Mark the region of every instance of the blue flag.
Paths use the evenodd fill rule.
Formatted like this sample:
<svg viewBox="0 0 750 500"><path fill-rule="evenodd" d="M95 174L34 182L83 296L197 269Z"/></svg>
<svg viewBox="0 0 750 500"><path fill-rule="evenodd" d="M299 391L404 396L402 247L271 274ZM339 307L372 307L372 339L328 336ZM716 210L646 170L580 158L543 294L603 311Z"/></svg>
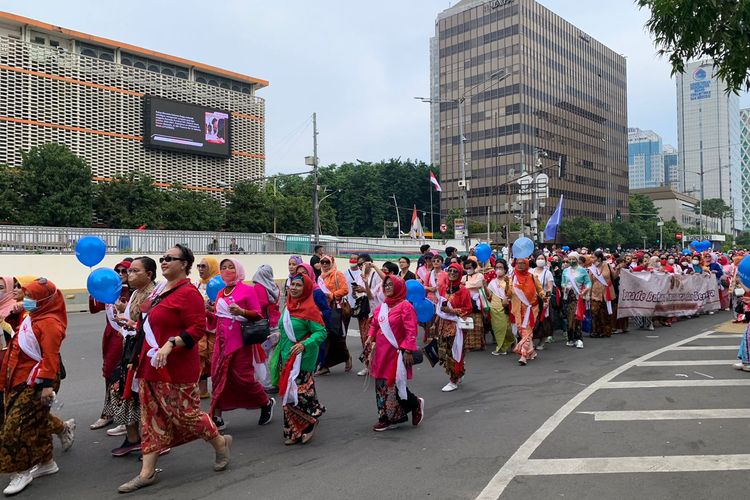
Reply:
<svg viewBox="0 0 750 500"><path fill-rule="evenodd" d="M561 223L562 218L563 202L563 195L561 195L559 202L555 211L550 218L547 223L544 231L545 241L555 240L558 227Z"/></svg>

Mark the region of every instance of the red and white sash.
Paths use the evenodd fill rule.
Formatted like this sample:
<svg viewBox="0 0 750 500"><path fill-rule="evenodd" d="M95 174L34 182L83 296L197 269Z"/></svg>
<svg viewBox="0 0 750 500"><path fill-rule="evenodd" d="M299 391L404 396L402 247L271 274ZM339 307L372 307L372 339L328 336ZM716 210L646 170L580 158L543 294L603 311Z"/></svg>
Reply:
<svg viewBox="0 0 750 500"><path fill-rule="evenodd" d="M328 288L325 282L322 277L318 277L317 279L317 283L319 287L327 296L332 294Z"/></svg>
<svg viewBox="0 0 750 500"><path fill-rule="evenodd" d="M400 349L390 324L388 316L389 310L389 306L385 303L380 306L378 318L378 323L383 334L388 341L398 354L396 365L394 381L398 391L399 399L407 400L407 370L403 358L403 353Z"/></svg>
<svg viewBox="0 0 750 500"><path fill-rule="evenodd" d="M42 358L42 352L38 341L33 332L30 316L26 316L19 329L18 338L19 346L25 354L37 363L32 368L26 382L30 386L34 386L37 380L37 376L40 370L40 365Z"/></svg>
<svg viewBox="0 0 750 500"><path fill-rule="evenodd" d="M282 384L287 387L283 394L282 405L286 405L289 400L296 406L298 403L298 388L296 383L296 379L299 375L301 366L301 356L298 354L291 356L287 363L291 363L291 367L285 385L282 380ZM290 315L286 309L282 316L282 323L284 327L284 332L289 340L293 345L297 343ZM283 370L286 372L287 368Z"/></svg>
<svg viewBox="0 0 750 500"><path fill-rule="evenodd" d="M604 286L605 290L605 297L608 313L609 315L613 314L612 303L613 298L611 292L610 287L607 282L603 275L595 265L591 265L589 269L594 277Z"/></svg>
<svg viewBox="0 0 750 500"><path fill-rule="evenodd" d="M581 290L578 285L572 271L575 268L569 268L569 282L571 285L577 298L577 305L575 313L575 319L579 321L583 321L585 314L585 306L584 301Z"/></svg>
<svg viewBox="0 0 750 500"><path fill-rule="evenodd" d="M497 280L498 279L494 279L489 283L488 287L493 294L502 300L506 300L507 296L505 292L505 286L501 287Z"/></svg>
<svg viewBox="0 0 750 500"><path fill-rule="evenodd" d="M526 308L526 311L524 315L523 321L521 326L524 328L533 328L535 323L535 319L532 313L532 306L530 302L521 289L516 286L518 283L517 276L514 275L513 280L513 287L514 293L519 299Z"/></svg>
<svg viewBox="0 0 750 500"><path fill-rule="evenodd" d="M463 331L459 326L460 317L456 315L443 312L442 307L447 300L445 297L439 296L439 300L436 309L436 314L442 319L454 322L456 325L456 331L451 351L451 356L454 361L454 372L459 373L463 363L464 345L464 336Z"/></svg>
<svg viewBox="0 0 750 500"><path fill-rule="evenodd" d="M114 304L105 304L105 312L108 323L115 331L122 334L122 327L117 323L116 318L116 309Z"/></svg>

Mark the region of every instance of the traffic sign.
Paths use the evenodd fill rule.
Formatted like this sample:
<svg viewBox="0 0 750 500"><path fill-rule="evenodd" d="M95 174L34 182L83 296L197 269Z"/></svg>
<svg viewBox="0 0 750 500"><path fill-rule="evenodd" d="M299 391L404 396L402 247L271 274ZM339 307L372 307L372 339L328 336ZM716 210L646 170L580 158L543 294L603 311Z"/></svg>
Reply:
<svg viewBox="0 0 750 500"><path fill-rule="evenodd" d="M682 233L677 233L676 232L675 237L677 240L682 240L683 236Z"/></svg>
<svg viewBox="0 0 750 500"><path fill-rule="evenodd" d="M440 232L445 233L448 231L448 226L445 224L441 224L440 227Z"/></svg>

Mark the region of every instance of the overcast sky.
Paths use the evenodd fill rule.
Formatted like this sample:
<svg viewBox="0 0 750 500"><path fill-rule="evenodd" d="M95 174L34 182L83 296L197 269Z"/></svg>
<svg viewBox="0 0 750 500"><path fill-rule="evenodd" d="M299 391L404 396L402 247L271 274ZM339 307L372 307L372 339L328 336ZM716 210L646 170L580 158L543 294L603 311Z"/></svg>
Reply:
<svg viewBox="0 0 750 500"><path fill-rule="evenodd" d="M378 2L343 0L213 0L110 1L100 0L5 0L0 6L3 10L66 27L221 67L270 81L270 86L257 94L266 99L268 173L304 171L303 157L312 153L311 113L318 112L319 156L323 164L359 160L370 161L398 157L429 161L429 106L412 98L429 94L429 37L433 35L436 15L452 4L443 0L382 0ZM675 84L667 61L657 58L652 42L643 27L648 13L638 11L632 0L541 0L542 4L614 50L627 56L629 126L656 130L666 142L677 146ZM742 107L750 106L748 96L742 96Z"/></svg>

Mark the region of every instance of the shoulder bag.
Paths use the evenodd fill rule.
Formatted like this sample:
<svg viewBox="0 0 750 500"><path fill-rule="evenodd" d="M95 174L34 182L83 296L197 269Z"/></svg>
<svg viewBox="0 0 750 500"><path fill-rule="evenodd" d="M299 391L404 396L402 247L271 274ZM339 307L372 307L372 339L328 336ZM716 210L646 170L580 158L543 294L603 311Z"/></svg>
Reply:
<svg viewBox="0 0 750 500"><path fill-rule="evenodd" d="M241 322L241 332L243 343L243 345L247 345L260 344L266 341L270 335L270 328L268 320L264 318L262 318L256 321Z"/></svg>

